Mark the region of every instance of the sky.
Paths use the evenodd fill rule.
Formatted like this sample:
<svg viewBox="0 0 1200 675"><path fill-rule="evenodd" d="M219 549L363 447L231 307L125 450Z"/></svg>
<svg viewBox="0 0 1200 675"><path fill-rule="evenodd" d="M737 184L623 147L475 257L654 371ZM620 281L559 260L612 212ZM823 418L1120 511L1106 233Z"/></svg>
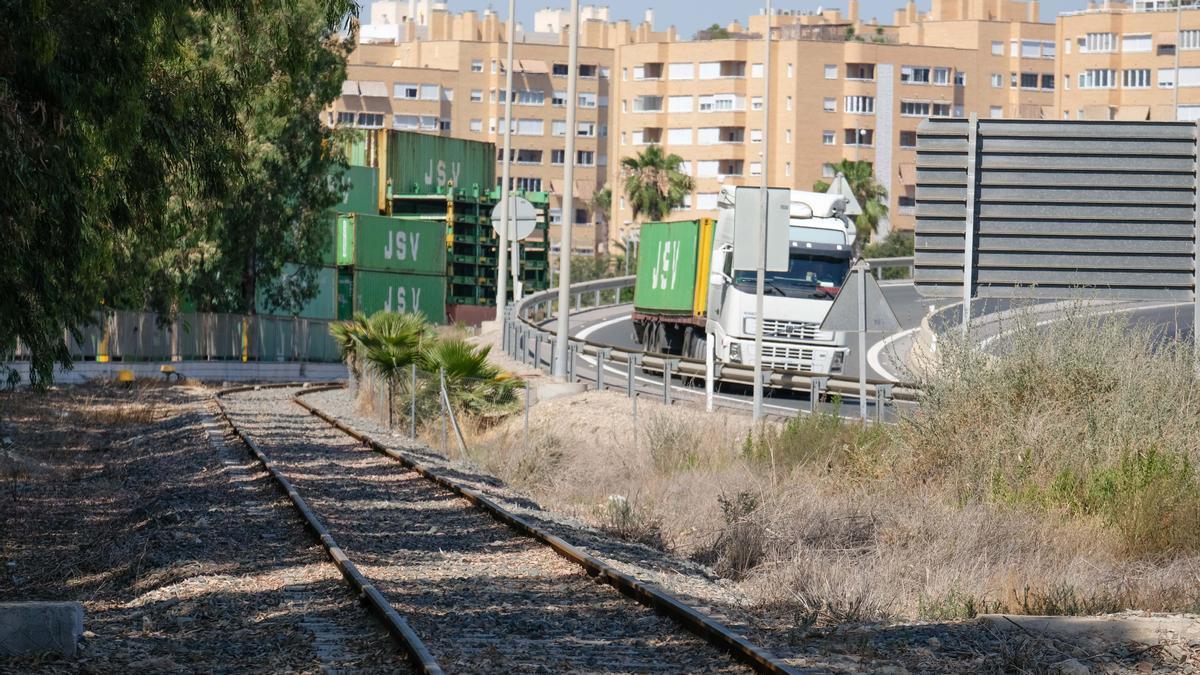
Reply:
<svg viewBox="0 0 1200 675"><path fill-rule="evenodd" d="M609 5L613 20L627 19L639 23L647 7L655 10L655 28L661 30L674 24L682 37L689 37L695 32L714 23L724 25L736 19L745 23L747 16L765 6L765 2L750 3L725 0L674 0L655 3L642 0L581 0L581 4ZM901 8L906 0L860 0L860 15L865 21L875 17L884 23L890 22L893 10ZM503 20L507 12L507 0L446 0L452 12L473 9L479 11L489 7L494 8ZM524 24L530 25L535 11L547 7L569 7L568 0L517 0L518 19ZM1040 7L1042 21L1051 21L1058 12L1084 9L1087 0L1042 0ZM823 5L819 2L789 2L785 1L774 3L776 9L793 9L814 10L820 7L846 9L847 0L835 0ZM928 11L929 0L917 0L918 11ZM369 9L364 8L362 16L369 17ZM361 4L369 7L370 0L361 0Z"/></svg>

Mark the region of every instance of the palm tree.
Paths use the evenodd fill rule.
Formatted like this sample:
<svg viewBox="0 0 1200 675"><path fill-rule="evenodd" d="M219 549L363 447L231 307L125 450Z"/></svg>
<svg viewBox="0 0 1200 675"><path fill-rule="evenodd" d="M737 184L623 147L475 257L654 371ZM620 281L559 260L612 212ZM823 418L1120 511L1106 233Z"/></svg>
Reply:
<svg viewBox="0 0 1200 675"><path fill-rule="evenodd" d="M672 209L683 205L685 197L694 189L694 180L678 169L683 160L676 154L666 155L658 145L650 145L646 150L633 157L627 157L621 160L624 193L629 200L635 219L643 215L648 221L659 221Z"/></svg>
<svg viewBox="0 0 1200 675"><path fill-rule="evenodd" d="M361 339L365 361L377 375L389 382L394 382L406 374L404 370L417 361L428 344L436 340L436 334L424 315L412 313L401 314L393 312L379 311L367 320L367 332Z"/></svg>
<svg viewBox="0 0 1200 675"><path fill-rule="evenodd" d="M842 160L833 166L833 170L845 177L863 212L856 218L859 242L866 243L875 231L880 221L888 215L887 197L887 190L874 179L872 163L865 161ZM826 192L831 185L824 181L817 181L813 187L814 191Z"/></svg>
<svg viewBox="0 0 1200 675"><path fill-rule="evenodd" d="M522 381L513 377L488 362L489 346L475 346L461 339L442 338L427 345L419 356L421 368L431 373L440 371L444 372L447 394L452 405L478 418L498 417L513 412L518 401L516 392L524 386Z"/></svg>

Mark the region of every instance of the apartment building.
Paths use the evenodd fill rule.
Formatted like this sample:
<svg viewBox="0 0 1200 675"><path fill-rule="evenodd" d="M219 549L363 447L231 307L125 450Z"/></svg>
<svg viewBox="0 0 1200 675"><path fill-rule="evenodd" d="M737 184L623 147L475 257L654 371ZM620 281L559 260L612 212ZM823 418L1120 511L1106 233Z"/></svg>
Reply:
<svg viewBox="0 0 1200 675"><path fill-rule="evenodd" d="M1056 39L1060 48L1056 76L1062 84L1055 96L1057 115L1063 119L1138 120L1200 120L1200 12L1194 2L1176 9L1170 0L1139 0L1132 5L1112 2L1099 6L1091 2L1084 10L1059 15L1056 22Z"/></svg>
<svg viewBox="0 0 1200 675"><path fill-rule="evenodd" d="M1054 25L1036 22L1037 6L1002 0L934 0L932 11L921 16L911 3L895 17L895 27L859 21L855 2L844 19L835 13L813 21L785 15L770 18L781 39L772 43L769 136L763 134L764 46L759 38L768 21L764 15L750 17L747 33L757 39L639 43L617 46L612 75L609 182L620 186L620 158L632 155L653 142L684 159L683 169L695 179L695 191L673 217L688 218L712 215L722 184L759 184L764 167L762 157L764 136L770 144L766 169L770 184L810 190L815 181L833 177L833 165L841 159L872 161L878 181L888 190L890 217L881 230L914 228L916 127L926 117L1045 117L1053 114L1055 75ZM611 237L617 241L637 228L627 201L615 190Z"/></svg>
<svg viewBox="0 0 1200 675"><path fill-rule="evenodd" d="M371 23L361 26L360 42L351 56L342 95L327 113L327 123L366 128L390 128L494 142L497 147L497 181L501 175L508 28L493 11L451 14L444 3L380 1L373 3ZM652 15L640 26L608 21L607 8L589 7L582 13L575 130L565 128L568 59L566 17L560 10L543 10L535 15L535 31L526 31L518 23L514 57L511 184L514 189L551 192L552 241L558 242L561 223L572 222L575 253L590 254L607 241L607 232L597 228L608 216L591 208L590 199L608 177L612 46L620 41L676 39L672 31L657 33L651 29ZM566 133L575 133L575 210L571 215L560 212Z"/></svg>

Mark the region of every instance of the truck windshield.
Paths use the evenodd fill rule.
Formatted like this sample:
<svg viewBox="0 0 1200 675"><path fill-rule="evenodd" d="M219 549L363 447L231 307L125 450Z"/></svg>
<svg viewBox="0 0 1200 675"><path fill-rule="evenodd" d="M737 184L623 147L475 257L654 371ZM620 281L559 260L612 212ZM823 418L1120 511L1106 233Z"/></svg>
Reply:
<svg viewBox="0 0 1200 675"><path fill-rule="evenodd" d="M828 297L840 287L849 271L850 261L848 257L807 254L793 254L789 260L789 269L785 271L766 271L765 276L765 294L770 295L781 295L791 297ZM756 271L736 270L734 274L734 285L740 290L751 293L755 292L756 278Z"/></svg>

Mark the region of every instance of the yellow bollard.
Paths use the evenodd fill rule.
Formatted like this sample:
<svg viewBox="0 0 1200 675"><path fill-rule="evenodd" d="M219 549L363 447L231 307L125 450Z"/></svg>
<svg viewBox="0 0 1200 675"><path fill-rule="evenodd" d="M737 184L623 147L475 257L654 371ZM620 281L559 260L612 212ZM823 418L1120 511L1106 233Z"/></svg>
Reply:
<svg viewBox="0 0 1200 675"><path fill-rule="evenodd" d="M243 317L242 324L242 362L244 363L248 362L249 350L249 317Z"/></svg>

